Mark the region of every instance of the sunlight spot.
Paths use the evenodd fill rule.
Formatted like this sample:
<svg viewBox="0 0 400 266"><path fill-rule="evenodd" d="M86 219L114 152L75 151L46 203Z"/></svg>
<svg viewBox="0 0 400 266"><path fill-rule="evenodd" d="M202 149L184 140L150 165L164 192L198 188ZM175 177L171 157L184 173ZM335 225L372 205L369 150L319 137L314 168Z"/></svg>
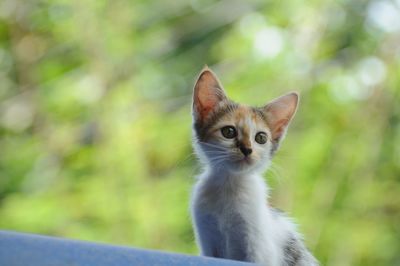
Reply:
<svg viewBox="0 0 400 266"><path fill-rule="evenodd" d="M273 58L277 56L283 49L284 43L283 37L280 29L276 27L266 27L259 31L255 35L253 44L255 53L257 57L266 58Z"/></svg>
<svg viewBox="0 0 400 266"><path fill-rule="evenodd" d="M367 11L367 22L382 30L386 32L394 32L400 30L400 9L394 4L390 1L386 1L382 0L383 1L375 1L369 4Z"/></svg>
<svg viewBox="0 0 400 266"><path fill-rule="evenodd" d="M83 103L89 104L94 103L100 100L103 95L105 91L105 89L103 85L102 84L100 79L94 75L88 75L84 77L78 82L76 93L76 97Z"/></svg>
<svg viewBox="0 0 400 266"><path fill-rule="evenodd" d="M372 89L369 87L364 86L358 82L355 78L349 75L342 75L334 78L330 85L330 92L334 99L338 102L345 103L354 100L363 100L367 98L371 95Z"/></svg>
<svg viewBox="0 0 400 266"><path fill-rule="evenodd" d="M262 28L266 27L267 24L265 18L259 13L254 12L256 13L251 13L246 15L242 17L239 23L239 29L242 35L252 40L257 31L261 30Z"/></svg>
<svg viewBox="0 0 400 266"><path fill-rule="evenodd" d="M386 67L383 61L376 57L368 57L362 60L361 60L358 66L357 75L358 79L366 86L373 86L383 82L386 76Z"/></svg>
<svg viewBox="0 0 400 266"><path fill-rule="evenodd" d="M32 106L28 100L20 98L14 100L6 105L4 109L2 110L1 123L4 127L16 132L20 132L28 128L32 124L33 120L33 110Z"/></svg>
<svg viewBox="0 0 400 266"><path fill-rule="evenodd" d="M283 33L281 29L277 27L269 25L262 14L255 12L242 17L239 24L239 29L242 35L247 38L251 41L253 45L254 53L255 57L259 59L273 58L279 54L283 50L284 42Z"/></svg>

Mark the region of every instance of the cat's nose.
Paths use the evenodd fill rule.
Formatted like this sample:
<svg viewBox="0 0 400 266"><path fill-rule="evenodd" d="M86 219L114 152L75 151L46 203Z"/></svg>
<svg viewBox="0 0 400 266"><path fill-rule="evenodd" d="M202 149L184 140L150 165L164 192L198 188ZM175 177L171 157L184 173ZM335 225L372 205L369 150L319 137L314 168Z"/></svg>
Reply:
<svg viewBox="0 0 400 266"><path fill-rule="evenodd" d="M241 147L240 148L241 152L245 155L243 156L247 156L246 157L252 153L252 149L250 148L248 148L243 146Z"/></svg>

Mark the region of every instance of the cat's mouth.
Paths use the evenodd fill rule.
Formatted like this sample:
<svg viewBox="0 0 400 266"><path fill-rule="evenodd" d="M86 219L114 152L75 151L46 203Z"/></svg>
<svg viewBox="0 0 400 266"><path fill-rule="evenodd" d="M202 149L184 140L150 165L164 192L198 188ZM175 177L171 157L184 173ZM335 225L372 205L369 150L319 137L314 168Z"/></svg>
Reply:
<svg viewBox="0 0 400 266"><path fill-rule="evenodd" d="M246 156L248 157L242 156L244 157L238 158L235 160L231 161L231 170L240 172L242 171L246 171L252 169L255 165L255 159L252 157Z"/></svg>
<svg viewBox="0 0 400 266"><path fill-rule="evenodd" d="M237 161L237 162L241 164L247 165L251 165L254 161L255 160L251 157L247 156L244 156Z"/></svg>

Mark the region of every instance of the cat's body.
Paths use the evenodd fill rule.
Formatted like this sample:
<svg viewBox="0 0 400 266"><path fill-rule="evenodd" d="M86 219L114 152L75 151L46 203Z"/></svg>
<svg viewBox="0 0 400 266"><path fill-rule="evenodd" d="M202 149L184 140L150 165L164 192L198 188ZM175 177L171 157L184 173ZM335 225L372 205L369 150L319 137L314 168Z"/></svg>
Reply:
<svg viewBox="0 0 400 266"><path fill-rule="evenodd" d="M274 101L262 108L255 108L237 104L228 99L216 77L209 69L204 69L195 86L193 106L195 149L205 167L204 173L200 175L193 191L191 208L196 237L202 255L252 262L268 266L319 265L306 248L290 220L267 204L268 188L263 179L262 173L268 166L273 154L277 149L289 122L296 110L298 98L297 94L289 94Z"/></svg>
<svg viewBox="0 0 400 266"><path fill-rule="evenodd" d="M262 177L256 174L248 176L225 176L226 173L214 173L209 170L200 176L194 190L192 201L192 213L196 229L196 236L202 255L259 263L263 265L280 265L284 266L301 265L317 265L314 259L304 246L291 221L280 212L268 206L266 202L267 188ZM213 183L215 179L226 179L218 184Z"/></svg>

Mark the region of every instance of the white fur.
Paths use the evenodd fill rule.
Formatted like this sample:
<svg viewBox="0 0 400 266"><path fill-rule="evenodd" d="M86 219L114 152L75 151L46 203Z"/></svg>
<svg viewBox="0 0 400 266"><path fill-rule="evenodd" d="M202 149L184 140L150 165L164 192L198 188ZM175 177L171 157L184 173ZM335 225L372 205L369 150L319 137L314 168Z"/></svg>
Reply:
<svg viewBox="0 0 400 266"><path fill-rule="evenodd" d="M289 229L288 223L281 223L274 221L273 216L266 204L267 189L260 175L254 174L247 176L225 176L226 173L217 173L209 170L199 177L199 182L196 184L193 195L192 207L193 215L198 220L200 215L211 215L216 217L219 228L210 230L229 231L223 229L224 226L234 228L236 224L231 224L230 218L233 215L239 215L244 218L245 222L250 224L249 230L246 234L248 238L248 252L251 256L249 260L265 265L279 265L283 255L280 247L282 246ZM199 246L202 247L206 244L200 242L207 242L209 237L206 232L201 239L197 234L197 240L200 241ZM202 250L202 255L211 256L214 254L207 254L207 250ZM230 238L222 233L225 239ZM225 250L224 255L230 252ZM221 182L216 184L215 180ZM230 232L235 233L241 234L238 232ZM217 197L214 193L218 193Z"/></svg>
<svg viewBox="0 0 400 266"><path fill-rule="evenodd" d="M198 177L198 181L194 188L192 196L191 209L195 231L196 239L202 255L249 261L266 266L274 266L289 265L286 261L284 255L284 249L288 239L293 236L300 239L293 224L284 216L278 214L267 204L268 188L261 174L269 166L270 159L271 142L261 145L255 142L251 136L251 142L255 159L251 166L240 168L231 169L232 164L227 161L221 160L221 155L216 155L220 146L225 148L230 147L232 140L219 138L219 141L210 145L206 143L195 141L195 149L205 167L204 172ZM251 119L245 118L236 125L239 129L241 123L248 125L253 136L260 130ZM290 265L318 265L311 255L307 252L306 257L302 258L295 264ZM261 130L268 132L267 127ZM236 152L232 149L232 153Z"/></svg>

